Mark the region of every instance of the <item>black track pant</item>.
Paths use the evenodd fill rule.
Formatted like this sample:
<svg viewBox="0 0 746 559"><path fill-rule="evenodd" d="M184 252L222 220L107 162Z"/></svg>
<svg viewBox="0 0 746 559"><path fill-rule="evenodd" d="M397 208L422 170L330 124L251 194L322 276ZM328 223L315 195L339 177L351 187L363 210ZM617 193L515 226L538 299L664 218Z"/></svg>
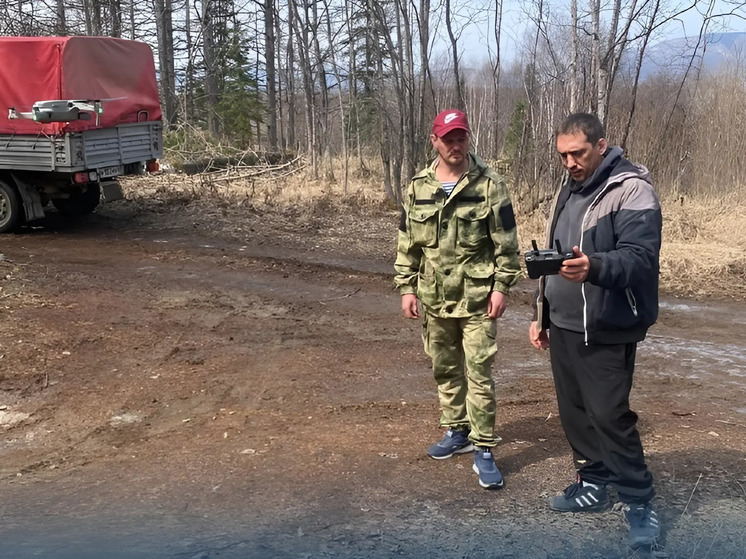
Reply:
<svg viewBox="0 0 746 559"><path fill-rule="evenodd" d="M647 468L637 427L637 414L629 409L629 398L633 376L636 351L636 343L608 345L585 345L583 334L562 329L550 324L550 354L561 421L568 441L573 451L575 464L581 478L590 483L609 484L616 489L622 502L647 502L654 494L652 475Z"/></svg>

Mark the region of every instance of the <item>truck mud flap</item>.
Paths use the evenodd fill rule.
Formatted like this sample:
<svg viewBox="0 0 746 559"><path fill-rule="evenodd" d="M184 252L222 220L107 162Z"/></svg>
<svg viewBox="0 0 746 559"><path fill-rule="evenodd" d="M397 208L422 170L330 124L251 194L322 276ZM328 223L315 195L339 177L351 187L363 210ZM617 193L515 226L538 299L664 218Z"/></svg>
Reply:
<svg viewBox="0 0 746 559"><path fill-rule="evenodd" d="M115 201L123 199L124 197L123 191L120 184L115 181L106 181L100 183L101 190L103 201L106 203Z"/></svg>
<svg viewBox="0 0 746 559"><path fill-rule="evenodd" d="M26 220L28 222L44 218L45 216L39 193L37 189L21 180L15 173L10 173L22 199Z"/></svg>

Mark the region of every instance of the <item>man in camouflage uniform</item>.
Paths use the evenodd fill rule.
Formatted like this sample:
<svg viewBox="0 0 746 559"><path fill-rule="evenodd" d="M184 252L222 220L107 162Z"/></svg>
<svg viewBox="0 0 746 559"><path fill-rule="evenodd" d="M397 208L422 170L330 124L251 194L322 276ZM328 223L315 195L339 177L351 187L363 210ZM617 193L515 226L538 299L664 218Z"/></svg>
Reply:
<svg viewBox="0 0 746 559"><path fill-rule="evenodd" d="M440 460L476 449L473 468L483 488L503 487L503 477L493 461L492 449L501 439L494 434L496 402L491 370L496 352L496 320L504 313L510 288L517 282L520 273L516 227L511 201L504 181L468 149L469 129L466 114L452 109L441 112L435 119L430 139L438 155L430 165L414 177L408 188L399 229L395 282L402 296L402 311L406 318L419 319L418 299L423 309L423 340L426 353L431 358L440 401L440 425L449 429L443 439L428 449L428 456Z"/></svg>

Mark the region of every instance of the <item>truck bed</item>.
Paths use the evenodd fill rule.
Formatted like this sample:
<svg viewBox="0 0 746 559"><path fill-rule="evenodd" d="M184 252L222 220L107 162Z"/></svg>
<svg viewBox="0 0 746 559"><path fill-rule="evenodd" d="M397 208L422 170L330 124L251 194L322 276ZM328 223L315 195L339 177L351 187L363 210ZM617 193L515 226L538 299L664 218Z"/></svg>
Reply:
<svg viewBox="0 0 746 559"><path fill-rule="evenodd" d="M36 135L0 134L0 169L71 173L86 170L98 170L102 179L123 174L123 165L156 159L162 157L162 122L156 121L130 124L123 124L110 128L102 128L51 136L41 133Z"/></svg>

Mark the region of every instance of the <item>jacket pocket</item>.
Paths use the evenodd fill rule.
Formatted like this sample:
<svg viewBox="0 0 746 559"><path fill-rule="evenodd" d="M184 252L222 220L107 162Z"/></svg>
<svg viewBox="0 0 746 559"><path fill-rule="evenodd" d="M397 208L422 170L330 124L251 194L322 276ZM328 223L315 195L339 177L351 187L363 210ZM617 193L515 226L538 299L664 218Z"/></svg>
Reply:
<svg viewBox="0 0 746 559"><path fill-rule="evenodd" d="M458 207L454 212L457 218L457 244L463 248L472 249L477 248L487 241L488 236L487 219L489 212L489 208L471 207Z"/></svg>
<svg viewBox="0 0 746 559"><path fill-rule="evenodd" d="M464 298L466 302L467 311L474 313L479 312L486 312L488 298L492 289L493 285L494 266L488 263L468 265L464 267Z"/></svg>
<svg viewBox="0 0 746 559"><path fill-rule="evenodd" d="M412 244L417 246L426 247L433 247L437 245L438 221L438 212L439 208L435 205L421 206L416 205L411 209L409 214L410 226L410 235Z"/></svg>
<svg viewBox="0 0 746 559"><path fill-rule="evenodd" d="M627 298L628 303L632 312L635 317L638 317L638 313L637 302L632 289L628 287L624 290Z"/></svg>
<svg viewBox="0 0 746 559"><path fill-rule="evenodd" d="M586 283L584 287L586 291L586 298L589 310L588 325L588 330L602 330L606 331L615 330L624 330L632 328L639 324L639 314L634 295L630 289L618 290L603 289Z"/></svg>

